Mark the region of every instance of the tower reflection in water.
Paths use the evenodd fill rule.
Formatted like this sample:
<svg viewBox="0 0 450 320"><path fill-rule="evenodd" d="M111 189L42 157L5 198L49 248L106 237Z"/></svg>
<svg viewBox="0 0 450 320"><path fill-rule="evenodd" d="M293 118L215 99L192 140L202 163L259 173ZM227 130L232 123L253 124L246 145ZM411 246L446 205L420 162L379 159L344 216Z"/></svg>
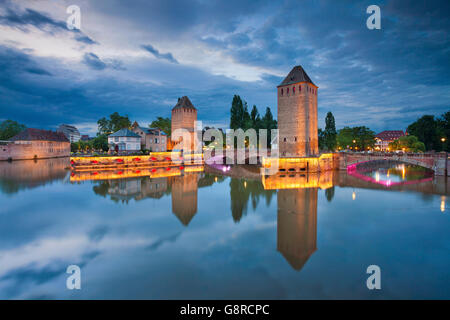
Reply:
<svg viewBox="0 0 450 320"><path fill-rule="evenodd" d="M263 184L265 189L278 189L277 196L277 249L295 270L301 270L311 256L317 249L317 214L318 192L319 188L329 190L333 190L333 171L320 174L302 174L278 175L263 177ZM333 194L330 191L328 195Z"/></svg>
<svg viewBox="0 0 450 320"><path fill-rule="evenodd" d="M279 190L277 197L278 202L277 223L277 249L295 270L300 270L312 254L316 251L317 225L317 206L318 188L312 188L310 189L291 189Z"/></svg>

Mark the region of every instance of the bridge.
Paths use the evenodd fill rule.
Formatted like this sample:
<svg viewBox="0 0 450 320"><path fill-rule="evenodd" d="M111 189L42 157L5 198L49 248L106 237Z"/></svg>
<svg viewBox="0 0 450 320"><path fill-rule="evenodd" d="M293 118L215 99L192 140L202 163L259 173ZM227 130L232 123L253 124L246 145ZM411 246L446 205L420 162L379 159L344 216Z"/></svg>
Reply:
<svg viewBox="0 0 450 320"><path fill-rule="evenodd" d="M403 153L399 154L389 153L375 153L371 154L365 153L351 153L341 152L339 155L339 170L346 170L353 165L364 162L387 160L396 161L409 164L418 165L433 170L435 174L441 176L450 175L449 168L450 170L450 160L447 153L445 152L431 154L417 153Z"/></svg>

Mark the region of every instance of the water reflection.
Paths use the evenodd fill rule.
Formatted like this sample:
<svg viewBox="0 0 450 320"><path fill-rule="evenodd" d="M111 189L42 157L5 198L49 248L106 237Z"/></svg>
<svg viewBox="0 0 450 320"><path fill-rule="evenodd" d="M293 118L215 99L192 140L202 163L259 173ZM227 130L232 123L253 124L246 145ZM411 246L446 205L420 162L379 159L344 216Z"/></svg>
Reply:
<svg viewBox="0 0 450 320"><path fill-rule="evenodd" d="M140 201L148 198L159 199L166 195L171 195L172 201L172 212L180 221L184 226L188 225L197 212L198 188L210 186L215 182L223 181L224 177L200 173L188 173L173 175L174 169L171 174L165 177L160 176L156 178L147 177L105 180L101 181L96 181L96 185L93 187L94 193L104 197L109 196L112 201L128 204L130 200Z"/></svg>
<svg viewBox="0 0 450 320"><path fill-rule="evenodd" d="M433 171L429 169L420 166L393 160L376 160L356 164L349 166L347 170L349 174L358 178L359 179L388 187L399 185L415 184L418 183L433 180Z"/></svg>
<svg viewBox="0 0 450 320"><path fill-rule="evenodd" d="M383 292L388 297L408 297L408 286L402 285L413 279L402 270L406 264L419 280L415 285L423 290L412 293L417 297L429 297L431 291L438 298L447 296L448 280L448 216L445 212L449 184L447 178L439 177L413 184L394 185L389 188L342 172L329 172L317 175L297 174L260 177L240 175L231 177L203 172L188 172L177 169L150 172L145 176L132 176L143 172L130 172L129 179L115 171L107 174L87 172L70 178L64 161L53 159L48 161L28 162L0 163L0 184L17 186L0 190L0 298L22 297L73 298L290 298L371 298L358 288L366 283L360 278L362 267L377 261L401 279L391 279L397 286ZM65 268L72 263L81 265L88 276L86 289L74 294L65 289ZM402 179L402 171L381 168L379 174ZM336 285L327 277L330 265L335 266L340 277ZM411 172L405 169L405 181Z"/></svg>
<svg viewBox="0 0 450 320"><path fill-rule="evenodd" d="M317 210L318 188L306 188L304 189L287 189L278 191L277 199L278 203L277 224L277 249L295 270L300 270L304 265L312 254L316 251L317 225Z"/></svg>
<svg viewBox="0 0 450 320"><path fill-rule="evenodd" d="M68 174L69 158L56 158L54 159L41 159L33 161L32 160L14 161L15 162L0 161L0 192L8 194L13 194L22 190L34 188L45 185L54 181L63 180Z"/></svg>

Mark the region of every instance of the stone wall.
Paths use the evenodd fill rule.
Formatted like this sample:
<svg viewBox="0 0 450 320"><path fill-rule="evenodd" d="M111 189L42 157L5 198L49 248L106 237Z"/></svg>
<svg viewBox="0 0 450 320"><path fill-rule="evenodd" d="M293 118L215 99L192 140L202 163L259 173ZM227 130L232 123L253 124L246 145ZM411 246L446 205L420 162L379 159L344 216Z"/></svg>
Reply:
<svg viewBox="0 0 450 320"><path fill-rule="evenodd" d="M45 158L70 157L70 142L40 141L32 141L22 142L17 142L11 142L4 144L0 144L0 160L20 160L41 159Z"/></svg>

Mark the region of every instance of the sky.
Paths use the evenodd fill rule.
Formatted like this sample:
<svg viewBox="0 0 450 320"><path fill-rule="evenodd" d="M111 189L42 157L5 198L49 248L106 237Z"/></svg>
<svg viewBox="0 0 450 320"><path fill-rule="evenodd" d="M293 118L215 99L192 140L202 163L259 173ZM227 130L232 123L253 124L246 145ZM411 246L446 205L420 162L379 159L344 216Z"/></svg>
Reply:
<svg viewBox="0 0 450 320"><path fill-rule="evenodd" d="M0 120L11 119L35 128L54 129L61 123L76 125L82 134L96 135L97 120L116 111L145 127L159 116L168 117L179 96L188 96L198 110L198 118L204 125L225 128L229 126L229 113L233 96L238 93L251 107L255 104L262 115L269 106L276 118L276 87L294 66L301 64L318 88L318 126L323 128L326 112L334 113L337 127L365 125L375 131L404 129L423 114L439 115L450 110L450 1L348 1L290 0L282 1L248 0L198 0L194 1L178 0L46 0L0 0ZM369 30L366 25L368 6L374 4L381 8L381 30ZM67 8L71 5L79 6L81 14L81 29L67 29Z"/></svg>

